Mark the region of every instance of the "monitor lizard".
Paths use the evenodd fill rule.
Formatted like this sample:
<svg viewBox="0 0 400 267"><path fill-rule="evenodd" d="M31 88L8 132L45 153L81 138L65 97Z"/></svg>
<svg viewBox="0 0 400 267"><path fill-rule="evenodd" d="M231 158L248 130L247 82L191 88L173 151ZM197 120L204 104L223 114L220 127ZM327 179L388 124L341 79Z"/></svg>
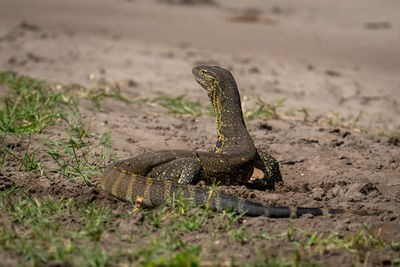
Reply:
<svg viewBox="0 0 400 267"><path fill-rule="evenodd" d="M203 181L209 186L215 183L221 185L245 185L253 174L254 168L260 169L264 174L263 178L255 180L253 186L264 189L274 187L275 183L282 181L278 162L273 156L256 148L248 131L243 117L240 96L235 80L229 71L217 66L199 66L192 69L195 80L205 89L215 112L217 129L217 142L210 152L182 150L165 150L145 153L114 164L106 168L102 177L102 185L103 189L119 199L150 208L162 205L170 205L175 197L179 195L196 205L205 205L218 211L228 209L251 216L284 217L297 217L307 213L317 216L338 211L313 208L265 207L260 204L210 190L210 188L203 188L195 185L198 181Z"/></svg>

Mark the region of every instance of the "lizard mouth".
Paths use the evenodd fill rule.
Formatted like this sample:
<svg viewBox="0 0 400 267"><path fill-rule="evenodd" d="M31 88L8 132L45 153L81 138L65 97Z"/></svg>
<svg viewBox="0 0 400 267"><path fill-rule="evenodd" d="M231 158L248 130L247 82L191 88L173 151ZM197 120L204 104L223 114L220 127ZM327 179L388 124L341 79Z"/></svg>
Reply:
<svg viewBox="0 0 400 267"><path fill-rule="evenodd" d="M195 66L192 70L193 75L195 80L205 89L208 90L208 86L207 81L201 69L202 68L196 67Z"/></svg>
<svg viewBox="0 0 400 267"><path fill-rule="evenodd" d="M213 100L215 97L215 88L216 79L213 74L206 70L200 66L198 67L193 67L192 71L194 78L207 92L208 97L210 98L211 102L215 102Z"/></svg>
<svg viewBox="0 0 400 267"><path fill-rule="evenodd" d="M193 76L194 74L194 79L205 89L208 91L211 91L216 80L213 73L209 72L200 66L198 67L194 67L192 70Z"/></svg>
<svg viewBox="0 0 400 267"><path fill-rule="evenodd" d="M207 80L209 79L204 79L201 77L194 75L195 79L207 92L207 94L211 100L214 98L213 93L213 89L212 91L213 86L212 85L212 81Z"/></svg>
<svg viewBox="0 0 400 267"><path fill-rule="evenodd" d="M205 89L208 90L209 86L208 85L207 80L197 75L194 75L195 80Z"/></svg>

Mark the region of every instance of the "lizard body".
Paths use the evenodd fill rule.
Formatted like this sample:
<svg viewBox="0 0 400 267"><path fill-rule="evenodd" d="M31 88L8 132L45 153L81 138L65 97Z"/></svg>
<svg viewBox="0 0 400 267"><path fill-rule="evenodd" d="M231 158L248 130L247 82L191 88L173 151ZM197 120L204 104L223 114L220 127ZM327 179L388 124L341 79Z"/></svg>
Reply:
<svg viewBox="0 0 400 267"><path fill-rule="evenodd" d="M255 181L254 185L262 189L273 188L275 183L282 180L277 160L267 153L256 149L246 127L243 117L239 93L235 80L229 71L216 66L199 66L192 69L195 80L206 90L216 115L217 133L217 141L211 152L179 150L168 150L145 153L109 166L105 171L102 177L102 185L103 189L119 199L148 207L154 207L172 203L173 198L179 195L195 204L205 204L211 208L218 210L230 209L250 216L285 217L297 217L307 213L315 215L323 215L327 211L317 208L264 207L260 204L237 198L226 194L210 191L210 189L193 186L200 180L204 181L207 186L215 183L223 185L245 185L252 175L254 168L260 169L264 173L264 177Z"/></svg>

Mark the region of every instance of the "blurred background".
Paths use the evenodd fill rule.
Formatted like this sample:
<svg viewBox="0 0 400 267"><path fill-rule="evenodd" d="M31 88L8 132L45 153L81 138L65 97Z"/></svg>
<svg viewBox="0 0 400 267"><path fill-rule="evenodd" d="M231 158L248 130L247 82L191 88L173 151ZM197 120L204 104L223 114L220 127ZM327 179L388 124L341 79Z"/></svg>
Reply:
<svg viewBox="0 0 400 267"><path fill-rule="evenodd" d="M243 95L254 98L259 96L267 100L286 99L285 108L289 113L304 108L310 110L315 119L341 114L339 120L343 123L357 120L357 127L378 130L400 129L400 15L400 2L396 0L366 0L338 1L300 0L296 1L270 0L108 0L17 0L0 0L0 68L5 71L9 69L42 78L69 83L78 82L86 84L90 75L115 81L126 80L138 85L128 90L133 94L144 92L151 95L166 93L171 95L188 94L191 98L207 101L200 91L195 89L190 70L193 65L204 64L217 64L230 69L236 78Z"/></svg>

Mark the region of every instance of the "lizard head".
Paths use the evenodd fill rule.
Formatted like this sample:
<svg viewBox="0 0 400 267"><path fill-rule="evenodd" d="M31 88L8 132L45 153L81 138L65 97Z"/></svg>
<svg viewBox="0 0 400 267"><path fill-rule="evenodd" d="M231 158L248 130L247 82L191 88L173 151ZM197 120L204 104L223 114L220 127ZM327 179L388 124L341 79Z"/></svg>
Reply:
<svg viewBox="0 0 400 267"><path fill-rule="evenodd" d="M224 70L217 66L196 66L198 67L193 67L192 72L196 81L204 88L207 90L211 89L214 82L218 80L220 72Z"/></svg>
<svg viewBox="0 0 400 267"><path fill-rule="evenodd" d="M214 108L218 112L226 104L233 106L236 108L241 110L240 99L239 93L237 89L236 83L231 73L227 70L218 66L197 66L192 69L192 72L196 81L206 90L209 97Z"/></svg>
<svg viewBox="0 0 400 267"><path fill-rule="evenodd" d="M207 90L209 96L214 94L216 90L220 90L220 86L219 85L223 83L227 80L227 75L231 76L231 74L226 70L217 66L197 66L192 69L192 72L196 81L205 89Z"/></svg>

